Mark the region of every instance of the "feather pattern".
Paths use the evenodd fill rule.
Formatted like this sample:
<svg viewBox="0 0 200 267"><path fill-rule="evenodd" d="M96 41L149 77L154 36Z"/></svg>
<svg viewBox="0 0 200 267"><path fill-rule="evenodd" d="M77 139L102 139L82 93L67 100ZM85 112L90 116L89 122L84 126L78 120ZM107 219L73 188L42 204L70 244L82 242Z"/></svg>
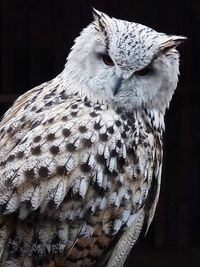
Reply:
<svg viewBox="0 0 200 267"><path fill-rule="evenodd" d="M51 94L51 83L43 85L31 94L23 97L23 107L19 98L14 105L5 115L1 123L1 135L0 142L2 147L0 161L0 195L2 229L6 228L7 235L3 232L1 242L3 257L1 262L7 266L12 263L18 266L18 262L25 262L28 255L31 259L33 265L43 266L44 262L50 261L53 252L55 262L63 261L66 266L73 263L77 266L94 265L104 253L104 248L109 247L110 243L122 239L126 230L136 224L139 217L145 218L145 209L151 214L151 203L146 203L151 186L153 174L156 178L157 188L159 187L162 156L160 152L162 144L162 127L158 129L158 124L150 125L143 118L145 111L130 113L116 111L97 103L91 103L87 99L83 100L76 95L69 95L63 104L59 84L50 98L44 97ZM46 99L53 101L47 113ZM10 225L4 226L9 215ZM135 240L139 235L133 233ZM143 127L142 132L139 127L142 123ZM98 110L94 117L93 110ZM11 137L13 142L8 143ZM13 124L13 111L15 116ZM37 99L42 99L39 104ZM31 112L31 116L25 116ZM86 247L84 242L89 243ZM154 207L150 219L154 211Z"/></svg>
<svg viewBox="0 0 200 267"><path fill-rule="evenodd" d="M178 79L179 55L175 48L183 38L159 33L143 25L111 18L99 11L95 11L95 20L81 34L76 40L62 73L52 80L34 88L18 98L0 121L0 266L15 267L38 267L53 266L90 267L94 266L121 267L140 234L147 231L155 213L160 187L162 163L162 140L164 128L164 115L176 87Z"/></svg>

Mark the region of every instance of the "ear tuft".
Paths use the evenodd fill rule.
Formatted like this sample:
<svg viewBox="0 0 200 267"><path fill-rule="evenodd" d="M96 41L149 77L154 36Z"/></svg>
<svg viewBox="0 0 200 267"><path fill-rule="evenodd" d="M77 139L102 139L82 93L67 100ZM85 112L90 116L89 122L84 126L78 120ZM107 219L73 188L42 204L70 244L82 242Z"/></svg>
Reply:
<svg viewBox="0 0 200 267"><path fill-rule="evenodd" d="M95 9L94 7L93 9L93 13L94 19L98 26L99 26L99 30L103 32L105 32L106 27L109 23L110 19L110 17L104 13Z"/></svg>
<svg viewBox="0 0 200 267"><path fill-rule="evenodd" d="M93 7L92 9L93 11L93 16L95 20L97 19L101 19L102 14L101 16L102 13Z"/></svg>
<svg viewBox="0 0 200 267"><path fill-rule="evenodd" d="M170 36L166 36L160 40L159 45L162 51L163 50L167 50L172 48L176 48L177 46L181 44L187 40L187 37L181 36L172 35Z"/></svg>

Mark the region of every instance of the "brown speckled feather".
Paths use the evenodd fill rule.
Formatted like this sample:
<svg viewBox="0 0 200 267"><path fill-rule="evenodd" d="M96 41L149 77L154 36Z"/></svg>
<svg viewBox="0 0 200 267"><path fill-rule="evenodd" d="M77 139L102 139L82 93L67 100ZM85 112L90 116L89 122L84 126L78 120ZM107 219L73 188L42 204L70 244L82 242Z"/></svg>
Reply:
<svg viewBox="0 0 200 267"><path fill-rule="evenodd" d="M144 211L144 220L151 220L155 209L159 189L162 158L162 127L155 127L153 115L143 110L128 113L120 109L114 110L106 105L90 102L87 98L83 99L76 94L65 94L58 77L52 81L42 85L20 97L6 114L0 124L0 208L1 212L0 235L1 266L94 266L113 250L118 241L122 239L126 230L136 223L138 214ZM136 231L135 236L136 241L142 226L142 222L140 230ZM152 183L154 188L152 193Z"/></svg>

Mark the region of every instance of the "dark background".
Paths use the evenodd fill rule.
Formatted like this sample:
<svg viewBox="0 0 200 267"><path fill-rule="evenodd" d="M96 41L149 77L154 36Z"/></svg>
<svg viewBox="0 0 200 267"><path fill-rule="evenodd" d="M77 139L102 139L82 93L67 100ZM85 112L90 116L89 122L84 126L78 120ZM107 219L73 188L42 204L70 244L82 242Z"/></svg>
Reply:
<svg viewBox="0 0 200 267"><path fill-rule="evenodd" d="M200 1L169 0L165 1L159 0L144 0L130 1L104 0L100 1L78 0L69 1L65 0L11 0L0 0L1 11L0 60L0 110L1 114L7 109L18 95L39 84L52 78L62 71L68 53L74 39L79 33L92 19L91 10L92 6L115 17L145 24L159 31L174 34L180 34L188 37L188 41L180 47L181 57L181 75L179 84L166 117L165 156L161 194L159 204L154 221L146 238L140 242L132 252L127 261L125 266L142 267L200 267L200 212L199 208L200 200L199 162L200 142L199 132L200 98L199 80L200 76L199 68L200 52Z"/></svg>

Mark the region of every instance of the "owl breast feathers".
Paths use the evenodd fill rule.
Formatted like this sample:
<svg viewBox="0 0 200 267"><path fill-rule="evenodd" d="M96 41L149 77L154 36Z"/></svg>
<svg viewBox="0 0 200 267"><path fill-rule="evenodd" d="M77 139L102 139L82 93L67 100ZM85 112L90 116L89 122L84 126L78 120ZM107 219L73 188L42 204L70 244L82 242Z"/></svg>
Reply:
<svg viewBox="0 0 200 267"><path fill-rule="evenodd" d="M182 37L167 37L162 34L162 42L142 43L145 33L150 40L155 40L161 36L149 28L142 25L113 19L95 10L95 20L82 33L76 41L63 72L51 81L43 84L22 95L7 112L0 123L0 266L16 267L21 266L75 266L99 266L118 267L122 266L129 252L141 233L146 233L153 218L159 194L162 160L162 136L164 129L164 113L177 83L177 74L169 78L169 83L160 81L155 72L159 73L159 63L168 68L167 73L177 68L178 53L175 47ZM144 53L137 57L135 63L132 57L129 62L118 57L120 49L125 53L129 52L125 46L114 52L114 46L127 36L128 28L133 40L140 40L140 48L144 46ZM155 80L158 86L152 89L152 98L141 91L144 85L155 84ZM90 31L96 34L89 43L87 37ZM162 53L161 43L166 50ZM111 32L118 27L118 32ZM156 59L152 54L156 53ZM150 77L152 71L154 77Z"/></svg>

